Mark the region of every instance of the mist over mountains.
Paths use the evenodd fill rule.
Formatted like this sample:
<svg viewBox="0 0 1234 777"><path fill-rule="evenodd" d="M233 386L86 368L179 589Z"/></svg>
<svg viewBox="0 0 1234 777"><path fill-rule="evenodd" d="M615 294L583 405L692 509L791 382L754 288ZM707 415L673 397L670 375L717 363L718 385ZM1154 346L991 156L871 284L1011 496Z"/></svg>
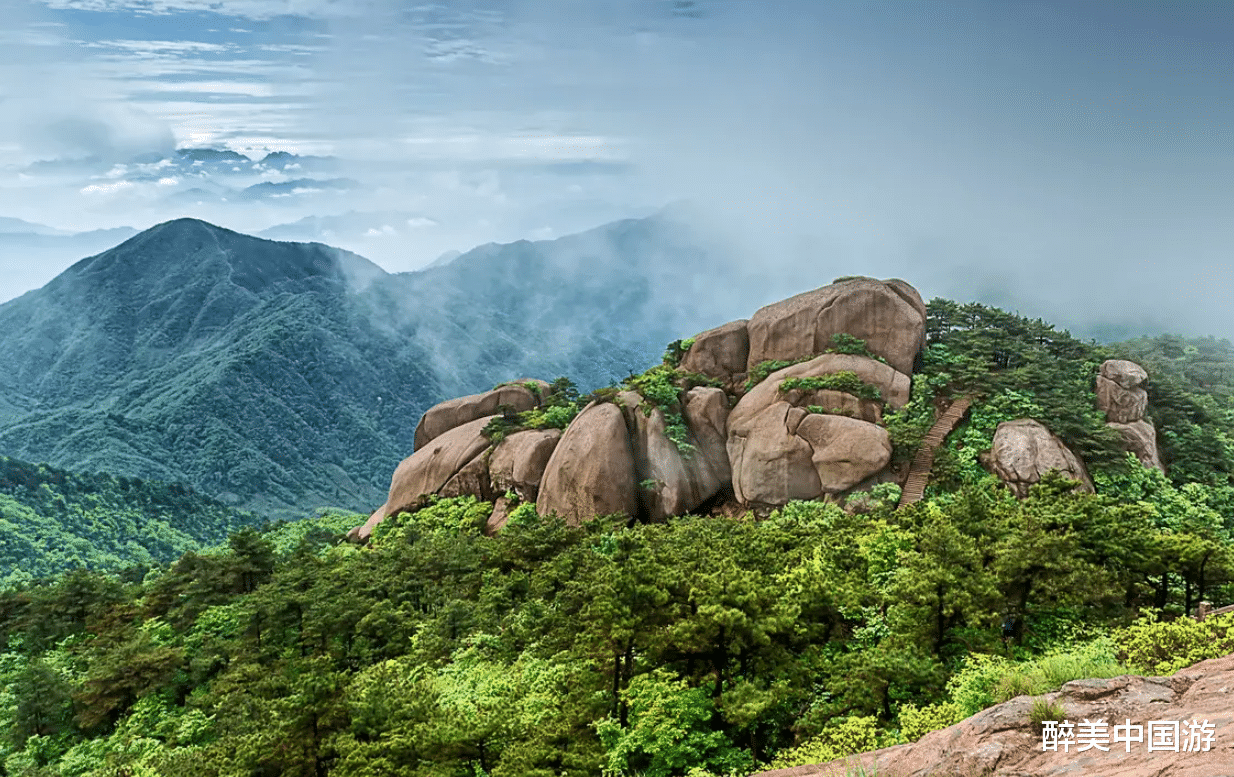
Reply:
<svg viewBox="0 0 1234 777"><path fill-rule="evenodd" d="M740 297L757 280L667 211L645 219L621 221L554 241L486 245L422 272L391 274L356 254L316 243L281 243L250 237L191 218L162 223L101 254L80 261L42 288L0 306L0 451L14 457L69 468L188 483L237 507L288 518L323 505L363 511L380 502L393 466L411 452L414 427L424 409L445 398L483 390L511 378L568 376L585 388L605 385L657 360L665 343L748 309L752 301Z"/></svg>

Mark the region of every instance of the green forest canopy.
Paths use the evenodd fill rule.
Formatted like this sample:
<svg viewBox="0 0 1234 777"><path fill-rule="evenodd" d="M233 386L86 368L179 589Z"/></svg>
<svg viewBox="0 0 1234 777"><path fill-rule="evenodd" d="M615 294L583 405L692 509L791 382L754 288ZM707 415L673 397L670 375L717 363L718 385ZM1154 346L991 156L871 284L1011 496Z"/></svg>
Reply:
<svg viewBox="0 0 1234 777"><path fill-rule="evenodd" d="M937 476L925 500L898 510L884 502L857 516L821 503L791 503L764 520L693 517L633 527L602 517L579 529L520 504L499 536L482 536L489 506L470 497L446 500L383 522L366 548L341 543L341 532L363 516L324 516L262 532L243 527L215 552L189 552L136 578L82 569L12 586L0 596L0 762L10 775L274 775L301 776L744 775L763 765L804 764L915 737L1016 692L1040 693L1077 673L1093 676L1162 669L1178 658L1152 652L1164 627L1188 661L1234 650L1234 627L1178 619L1203 598L1220 605L1234 601L1230 343L1153 337L1107 347L1078 341L1046 325L983 306L934 301L912 401L886 421L899 449L911 450L929 423L935 398L973 392L982 398L939 454ZM1038 417L1089 459L1098 494L1073 493L1068 482L1051 476L1018 501L975 461L999 421ZM1149 370L1149 416L1156 422L1169 478L1120 454L1095 409L1092 382L1102 359L1128 357Z"/></svg>

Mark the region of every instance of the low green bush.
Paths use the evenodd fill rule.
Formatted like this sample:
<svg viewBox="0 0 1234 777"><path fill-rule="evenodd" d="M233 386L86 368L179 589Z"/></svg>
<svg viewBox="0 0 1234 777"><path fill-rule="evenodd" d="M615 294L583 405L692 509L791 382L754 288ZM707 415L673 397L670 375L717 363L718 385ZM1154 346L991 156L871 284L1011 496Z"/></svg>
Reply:
<svg viewBox="0 0 1234 777"><path fill-rule="evenodd" d="M953 702L941 702L918 707L912 704L906 704L901 707L899 717L901 736L908 742L915 742L927 733L948 727L964 719L960 707Z"/></svg>
<svg viewBox="0 0 1234 777"><path fill-rule="evenodd" d="M746 392L748 392L774 372L808 360L813 357L805 357L800 359L790 360L764 360L749 371L745 385Z"/></svg>
<svg viewBox="0 0 1234 777"><path fill-rule="evenodd" d="M780 753L767 765L766 769L781 769L810 764L818 764L881 748L895 743L890 736L878 729L876 716L842 718L832 721L816 736L798 746Z"/></svg>
<svg viewBox="0 0 1234 777"><path fill-rule="evenodd" d="M1203 660L1224 656L1234 652L1234 613L1211 616L1200 622L1186 617L1167 622L1160 621L1156 613L1150 611L1128 627L1115 632L1114 639L1120 657L1136 672L1151 675L1168 675Z"/></svg>
<svg viewBox="0 0 1234 777"><path fill-rule="evenodd" d="M1029 724L1036 734L1041 734L1044 728L1043 724L1047 721L1061 722L1066 719L1066 709L1059 703L1050 701L1044 697L1034 698L1029 717Z"/></svg>
<svg viewBox="0 0 1234 777"><path fill-rule="evenodd" d="M812 391L817 390L828 390L844 392L868 400L881 400L881 393L878 388L866 383L853 372L849 371L841 371L835 373L821 376L809 377L789 378L782 381L779 388L781 392L796 390Z"/></svg>

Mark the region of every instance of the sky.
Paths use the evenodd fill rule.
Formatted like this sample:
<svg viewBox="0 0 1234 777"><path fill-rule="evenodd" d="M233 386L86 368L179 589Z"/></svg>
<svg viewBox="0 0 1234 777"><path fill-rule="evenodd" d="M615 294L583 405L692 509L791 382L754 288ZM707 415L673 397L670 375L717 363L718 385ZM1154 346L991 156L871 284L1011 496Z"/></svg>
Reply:
<svg viewBox="0 0 1234 777"><path fill-rule="evenodd" d="M251 234L329 242L368 256L389 271L417 270L444 253L490 242L552 238L687 199L706 228L769 277L809 290L842 275L903 276L927 297L985 301L1098 338L1159 331L1234 336L1234 3L848 0L548 0L424 3L384 0L0 0L0 218L20 219L64 232L150 225L190 215ZM9 250L0 239L0 302L44 283L80 256ZM204 158L183 152L203 148L232 151L245 158ZM752 288L750 310L771 300Z"/></svg>

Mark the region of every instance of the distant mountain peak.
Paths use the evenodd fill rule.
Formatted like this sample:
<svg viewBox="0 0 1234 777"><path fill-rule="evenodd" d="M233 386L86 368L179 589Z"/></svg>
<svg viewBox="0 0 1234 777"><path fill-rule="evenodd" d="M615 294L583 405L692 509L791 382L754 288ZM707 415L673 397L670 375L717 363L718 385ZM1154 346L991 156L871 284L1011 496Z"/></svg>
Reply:
<svg viewBox="0 0 1234 777"><path fill-rule="evenodd" d="M260 296L286 291L341 290L345 287L363 286L375 276L385 274L384 270L358 255L318 243L286 243L250 236L197 218L183 217L158 224L134 236L112 249L77 263L64 274L99 283L173 289L188 284L194 285L228 283Z"/></svg>

